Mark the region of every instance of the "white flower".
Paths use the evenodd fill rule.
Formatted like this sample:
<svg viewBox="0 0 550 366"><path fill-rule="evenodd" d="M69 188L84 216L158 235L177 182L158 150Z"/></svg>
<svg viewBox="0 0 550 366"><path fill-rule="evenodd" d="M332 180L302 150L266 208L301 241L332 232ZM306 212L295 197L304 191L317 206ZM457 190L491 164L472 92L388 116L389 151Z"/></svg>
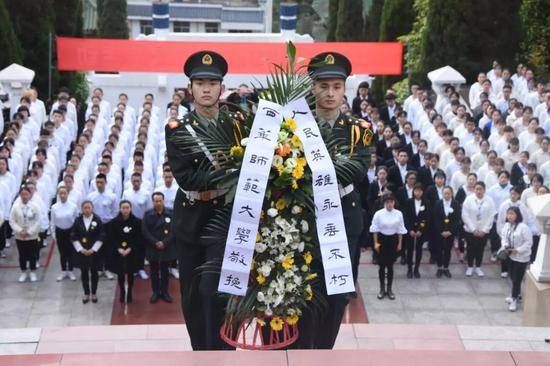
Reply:
<svg viewBox="0 0 550 366"><path fill-rule="evenodd" d="M296 167L297 163L295 158L290 158L285 161L285 167L292 168L292 169Z"/></svg>
<svg viewBox="0 0 550 366"><path fill-rule="evenodd" d="M262 242L259 242L255 244L255 248L256 252L261 253L262 253L267 249L267 245Z"/></svg>
<svg viewBox="0 0 550 366"><path fill-rule="evenodd" d="M243 138L241 141L241 146L245 147L245 145L246 147L249 141L249 138Z"/></svg>
<svg viewBox="0 0 550 366"><path fill-rule="evenodd" d="M283 159L282 157L278 155L274 155L272 164L275 168L276 167L283 164Z"/></svg>
<svg viewBox="0 0 550 366"><path fill-rule="evenodd" d="M123 232L125 233L129 233L131 231L131 227L126 226L123 228Z"/></svg>
<svg viewBox="0 0 550 366"><path fill-rule="evenodd" d="M278 214L278 210L275 208L271 208L267 210L267 212L268 216L272 217L276 217Z"/></svg>
<svg viewBox="0 0 550 366"><path fill-rule="evenodd" d="M269 265L263 264L258 270L264 277L268 277L269 276L271 271L271 267Z"/></svg>
<svg viewBox="0 0 550 366"><path fill-rule="evenodd" d="M257 301L262 302L266 301L265 300L265 297L263 293L264 292L258 292L257 295Z"/></svg>
<svg viewBox="0 0 550 366"><path fill-rule="evenodd" d="M298 246L298 250L300 253L304 251L305 247L305 243L302 241L301 241Z"/></svg>
<svg viewBox="0 0 550 366"><path fill-rule="evenodd" d="M170 223L171 221L172 220L168 217L166 217L165 220L166 223Z"/></svg>
<svg viewBox="0 0 550 366"><path fill-rule="evenodd" d="M307 221L306 220L302 220L301 223L301 229L302 233L307 233L309 230L309 226Z"/></svg>
<svg viewBox="0 0 550 366"><path fill-rule="evenodd" d="M291 212L296 215L301 213L302 212L302 208L299 206L295 205L294 207L293 205Z"/></svg>
<svg viewBox="0 0 550 366"><path fill-rule="evenodd" d="M96 227L97 226L97 222L95 221L91 221L91 226Z"/></svg>
<svg viewBox="0 0 550 366"><path fill-rule="evenodd" d="M308 270L308 266L304 264L301 268L302 272L307 272Z"/></svg>

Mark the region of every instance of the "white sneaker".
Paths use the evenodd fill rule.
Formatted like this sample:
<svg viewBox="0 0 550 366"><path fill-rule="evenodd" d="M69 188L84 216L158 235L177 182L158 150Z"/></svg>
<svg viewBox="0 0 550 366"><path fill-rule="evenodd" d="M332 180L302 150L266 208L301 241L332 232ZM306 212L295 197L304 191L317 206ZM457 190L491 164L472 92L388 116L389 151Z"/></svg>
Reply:
<svg viewBox="0 0 550 366"><path fill-rule="evenodd" d="M67 273L68 272L64 271L55 279L59 282L63 280L63 279L67 277Z"/></svg>
<svg viewBox="0 0 550 366"><path fill-rule="evenodd" d="M33 282L37 282L37 276L35 272L33 271L31 271L30 274L30 281Z"/></svg>
<svg viewBox="0 0 550 366"><path fill-rule="evenodd" d="M509 305L509 311L514 312L517 310L517 301L514 299L513 298Z"/></svg>
<svg viewBox="0 0 550 366"><path fill-rule="evenodd" d="M507 278L508 276L508 272L501 272L500 277L503 278Z"/></svg>
<svg viewBox="0 0 550 366"><path fill-rule="evenodd" d="M11 240L7 239L9 240L6 240L5 248L6 246L6 248L10 248L11 246Z"/></svg>
<svg viewBox="0 0 550 366"><path fill-rule="evenodd" d="M26 281L27 277L27 272L22 272L18 280L18 282L20 282L21 283Z"/></svg>
<svg viewBox="0 0 550 366"><path fill-rule="evenodd" d="M506 303L509 304L513 301L513 298L510 296L509 298L508 296L505 300Z"/></svg>
<svg viewBox="0 0 550 366"><path fill-rule="evenodd" d="M144 261L144 265L149 265L150 264L148 260L146 258Z"/></svg>
<svg viewBox="0 0 550 366"><path fill-rule="evenodd" d="M492 263L493 262L496 262L498 258L497 258L496 254L492 254L490 259Z"/></svg>
<svg viewBox="0 0 550 366"><path fill-rule="evenodd" d="M484 275L483 271L478 267L476 267L475 270L476 275L479 277L483 277Z"/></svg>
<svg viewBox="0 0 550 366"><path fill-rule="evenodd" d="M170 268L170 273L175 279L179 279L179 273L178 269L174 268Z"/></svg>
<svg viewBox="0 0 550 366"><path fill-rule="evenodd" d="M467 277L471 277L473 274L473 267L468 267L466 271L466 275Z"/></svg>
<svg viewBox="0 0 550 366"><path fill-rule="evenodd" d="M72 281L76 281L76 277L74 273L71 271L69 271L67 272L70 280Z"/></svg>
<svg viewBox="0 0 550 366"><path fill-rule="evenodd" d="M107 270L104 272L107 279L112 280L114 279L114 275L109 271Z"/></svg>
<svg viewBox="0 0 550 366"><path fill-rule="evenodd" d="M147 280L149 277L146 272L142 269L143 270L139 270L139 276L142 278L140 279Z"/></svg>
<svg viewBox="0 0 550 366"><path fill-rule="evenodd" d="M36 269L40 268L40 264L37 260L36 265Z"/></svg>
<svg viewBox="0 0 550 366"><path fill-rule="evenodd" d="M0 251L0 258L6 258L6 254L2 251Z"/></svg>

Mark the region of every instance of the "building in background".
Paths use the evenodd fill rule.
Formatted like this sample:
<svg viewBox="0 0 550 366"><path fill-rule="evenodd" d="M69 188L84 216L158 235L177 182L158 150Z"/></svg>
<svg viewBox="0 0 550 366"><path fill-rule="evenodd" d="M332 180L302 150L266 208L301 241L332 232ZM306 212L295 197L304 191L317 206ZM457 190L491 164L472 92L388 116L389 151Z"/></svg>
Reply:
<svg viewBox="0 0 550 366"><path fill-rule="evenodd" d="M181 0L179 1L169 1L169 32L184 33L266 33L271 32L272 24L272 0L266 0ZM138 1L128 0L127 13L131 39L135 39L141 34L147 35L152 34L154 30L151 18L151 5L153 1Z"/></svg>

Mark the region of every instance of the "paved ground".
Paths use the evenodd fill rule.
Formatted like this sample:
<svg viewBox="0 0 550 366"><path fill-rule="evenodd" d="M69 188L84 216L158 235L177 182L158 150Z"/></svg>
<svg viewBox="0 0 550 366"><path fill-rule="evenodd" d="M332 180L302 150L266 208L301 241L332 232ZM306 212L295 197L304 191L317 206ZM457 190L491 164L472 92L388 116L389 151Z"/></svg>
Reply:
<svg viewBox="0 0 550 366"><path fill-rule="evenodd" d="M451 267L453 279L435 279L435 266L427 264L421 266L422 279L406 279L406 267L396 264L394 291L397 297L395 301L375 299L378 289L377 266L370 264L370 253L364 253L359 274L359 283L369 322L374 323L450 324L463 325L521 325L522 307L515 313L510 313L503 299L510 293L510 281L499 277L499 266L492 264L484 266L486 277L481 279L474 277L467 279L464 275L464 265L454 263ZM59 272L58 252L54 249L48 268L41 267L38 271L39 282L21 284L16 281L20 272L16 266L17 260L16 248L12 247L6 250L8 258L0 260L0 328L49 327L53 326L108 325L111 321L116 282L100 278L98 294L99 303L83 305L81 301L82 292L79 280L74 282L65 279L62 283L55 282ZM41 263L46 264L50 248L43 248Z"/></svg>

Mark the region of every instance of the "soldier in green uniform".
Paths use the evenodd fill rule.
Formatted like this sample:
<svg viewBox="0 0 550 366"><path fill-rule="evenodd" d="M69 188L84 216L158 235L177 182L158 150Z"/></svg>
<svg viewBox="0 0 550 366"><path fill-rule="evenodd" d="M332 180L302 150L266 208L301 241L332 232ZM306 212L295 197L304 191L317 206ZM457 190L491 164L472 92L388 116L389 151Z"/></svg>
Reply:
<svg viewBox="0 0 550 366"><path fill-rule="evenodd" d="M338 182L345 225L354 278L356 281L360 253L359 240L363 227L363 223L361 203L361 190L366 189L362 183L367 173L370 155L367 146L370 142L372 134L366 121L345 115L340 112L340 107L344 99L345 89L345 82L351 71L351 63L345 56L332 52L318 54L312 58L308 67L308 71L314 80L312 91L315 97L315 115L323 135L330 133L342 140L342 144L350 147L349 153L365 167L354 177L353 182ZM331 349L336 339L345 309L348 303L349 294L327 296L329 310L321 319L316 322L318 327L314 333L313 348Z"/></svg>
<svg viewBox="0 0 550 366"><path fill-rule="evenodd" d="M200 137L206 129L213 128L223 129L229 137L239 138L233 130L239 116L219 111L219 99L224 91L223 78L228 68L227 63L221 55L210 51L202 51L189 56L183 70L190 80L189 89L194 98L195 110L187 114L180 121L170 121L166 127L166 144L168 159L172 172L180 188L175 197L172 226L178 251L182 305L182 310L194 350L217 350L231 348L219 337L219 330L223 322L226 304L217 294L219 275L208 274L204 273L197 277L197 268L206 262L223 256L224 242L213 245L206 245L201 239L206 225L213 216L216 209L223 207L226 192L210 183L213 175L225 174L219 167L213 154L203 144L199 149L187 150L178 145L176 141L181 136L187 135Z"/></svg>

